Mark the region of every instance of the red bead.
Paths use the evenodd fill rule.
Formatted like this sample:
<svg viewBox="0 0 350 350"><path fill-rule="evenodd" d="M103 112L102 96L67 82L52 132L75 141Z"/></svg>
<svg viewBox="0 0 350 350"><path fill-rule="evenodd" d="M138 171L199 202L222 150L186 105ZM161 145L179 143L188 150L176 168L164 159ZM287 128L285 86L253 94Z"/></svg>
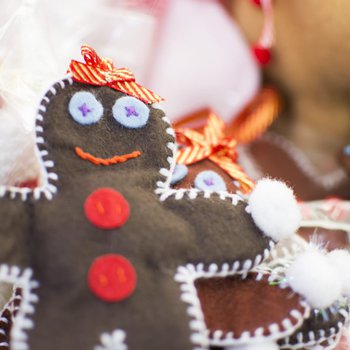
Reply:
<svg viewBox="0 0 350 350"><path fill-rule="evenodd" d="M270 49L258 46L254 46L256 47L253 47L253 51L256 58L261 65L267 65L271 60L271 53Z"/></svg>
<svg viewBox="0 0 350 350"><path fill-rule="evenodd" d="M129 297L135 290L137 282L137 276L134 268L128 260L122 256L113 254L106 254L95 259L90 268L88 274L88 285L92 293L96 295L100 299L107 302L119 302Z"/></svg>
<svg viewBox="0 0 350 350"><path fill-rule="evenodd" d="M102 188L93 192L86 200L84 206L85 215L90 222L97 227L104 229L114 229L123 226L128 220L130 213L130 208L128 203L120 193L112 189L106 188Z"/></svg>

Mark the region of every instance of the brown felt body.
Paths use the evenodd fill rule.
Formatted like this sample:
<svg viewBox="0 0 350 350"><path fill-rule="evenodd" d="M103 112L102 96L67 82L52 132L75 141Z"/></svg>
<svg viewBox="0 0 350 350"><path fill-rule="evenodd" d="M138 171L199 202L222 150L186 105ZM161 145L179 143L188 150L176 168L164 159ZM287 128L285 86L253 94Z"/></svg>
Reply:
<svg viewBox="0 0 350 350"><path fill-rule="evenodd" d="M221 200L216 194L206 200L201 194L195 199L186 198L179 200L171 198L162 203L155 193L156 182L165 179L159 172L159 168L169 168L167 157L172 155L166 144L175 140L166 133L167 126L162 119L165 113L152 107L148 125L139 130L125 129L114 121L111 110L115 100L124 95L107 87L93 87L75 83L63 90L56 84L57 94L47 93L50 103L43 102L47 110L43 115L43 133L46 143L39 148L49 150L49 158L55 162L54 171L60 176L57 183L58 191L51 201L41 199L37 201L32 198L26 203L17 200L4 199L0 201L1 219L6 224L0 228L1 239L5 242L0 248L0 262L32 267L34 271L34 277L41 284L38 290L39 302L33 316L34 328L29 331L29 347L34 350L63 350L91 349L98 343L101 333L122 329L126 332L129 350L189 350L195 347L190 341L189 317L186 311L186 304L180 300L180 287L174 280L176 268L187 263L218 263L252 260L269 246L269 241L254 224L243 203L233 206L229 200ZM137 286L133 295L122 302L109 304L100 300L89 291L86 281L88 269L95 258L108 252L125 256L134 265L138 278ZM107 231L94 227L85 217L83 207L85 199L95 190L102 187L113 188L121 193L129 203L131 210L130 220L119 229ZM104 117L97 125L82 126L73 121L68 112L68 103L74 93L81 90L93 92L104 107ZM137 150L142 152L141 157L110 167L96 166L77 157L73 149L77 146L97 157L112 157Z"/></svg>
<svg viewBox="0 0 350 350"><path fill-rule="evenodd" d="M246 279L242 280L240 276L236 276L221 278L200 279L196 281L196 285L199 297L205 316L206 323L211 332L215 332L215 330L220 330L225 334L229 332L233 332L235 338L239 338L243 332L248 331L252 334L260 327L265 327L264 335L269 336L268 326L275 323L280 325L285 318L290 318L290 311L302 309L300 305L300 296L296 295L290 288L282 289L275 285L270 285L266 278L257 282L255 274L250 274Z"/></svg>

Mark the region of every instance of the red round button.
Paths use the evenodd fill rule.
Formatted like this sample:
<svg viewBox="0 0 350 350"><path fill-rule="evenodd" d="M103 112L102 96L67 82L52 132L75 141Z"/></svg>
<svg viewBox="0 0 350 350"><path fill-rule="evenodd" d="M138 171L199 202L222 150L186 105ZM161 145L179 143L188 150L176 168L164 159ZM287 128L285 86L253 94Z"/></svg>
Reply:
<svg viewBox="0 0 350 350"><path fill-rule="evenodd" d="M123 226L127 221L130 214L130 208L128 203L124 197L118 192L112 189L106 188L102 188L93 192L86 200L84 206L85 215L92 224L103 229L114 229Z"/></svg>
<svg viewBox="0 0 350 350"><path fill-rule="evenodd" d="M91 291L99 298L104 301L111 302L117 302L127 298L132 294L136 287L137 282L137 278L135 270L131 263L127 259L122 256L113 254L108 254L97 258L92 264L88 273L88 284Z"/></svg>

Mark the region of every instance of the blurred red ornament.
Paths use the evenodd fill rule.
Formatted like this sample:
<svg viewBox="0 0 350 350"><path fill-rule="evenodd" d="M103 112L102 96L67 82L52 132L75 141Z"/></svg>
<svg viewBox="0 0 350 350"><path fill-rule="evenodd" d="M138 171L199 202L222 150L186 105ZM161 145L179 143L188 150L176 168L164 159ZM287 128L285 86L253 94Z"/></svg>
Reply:
<svg viewBox="0 0 350 350"><path fill-rule="evenodd" d="M267 65L271 60L271 52L269 48L267 48L259 46L254 46L253 49L254 54L258 62L262 65Z"/></svg>
<svg viewBox="0 0 350 350"><path fill-rule="evenodd" d="M251 0L253 4L254 4L260 7L262 6L261 1L262 0Z"/></svg>
<svg viewBox="0 0 350 350"><path fill-rule="evenodd" d="M264 17L263 29L259 39L257 43L253 47L253 51L256 58L259 63L263 66L268 64L271 60L271 49L274 43L274 32L273 9L272 0L251 0L253 4L260 7Z"/></svg>

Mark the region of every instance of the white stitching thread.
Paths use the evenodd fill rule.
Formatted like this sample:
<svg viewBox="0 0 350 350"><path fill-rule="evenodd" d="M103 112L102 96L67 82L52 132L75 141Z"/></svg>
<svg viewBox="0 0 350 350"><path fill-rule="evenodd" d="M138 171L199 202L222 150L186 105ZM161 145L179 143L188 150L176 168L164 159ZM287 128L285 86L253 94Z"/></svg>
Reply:
<svg viewBox="0 0 350 350"><path fill-rule="evenodd" d="M324 342L331 341L332 343L332 339L337 337L342 334L344 324L347 324L349 320L349 312L342 308L339 312L344 318L344 322L339 321L335 327L331 327L329 330L331 334L328 336L326 336L327 330L323 329L320 329L316 331L311 330L309 331L306 339L304 339L304 335L302 332L298 332L295 336L298 342L298 343L292 345L290 337L288 337L282 340L280 345L281 349L287 349L296 350L296 349L312 347L323 344ZM324 349L332 349L327 347Z"/></svg>
<svg viewBox="0 0 350 350"><path fill-rule="evenodd" d="M279 281L284 276L284 272L292 262L296 255L300 253L309 247L309 244L304 240L296 235L291 239L291 243L289 247L283 246L282 249L278 246L271 254L272 261L264 263L264 264L257 267L253 270L261 274L266 273L270 273L269 281ZM331 332L331 336L326 336L327 333L325 329L319 329L317 332L310 330L305 338L303 332L298 332L292 337L297 339L298 344L291 344L291 337L287 337L279 342L281 349L289 349L294 350L311 347L319 345L328 340L333 336L341 333L343 327L349 320L349 310L341 309L338 311L344 318L344 323L338 322L336 326L328 330ZM282 288L287 286L287 282L281 282L280 287ZM332 312L332 306L328 309ZM294 316L299 317L296 313ZM331 349L331 347L327 347L327 349Z"/></svg>
<svg viewBox="0 0 350 350"><path fill-rule="evenodd" d="M33 189L25 188L19 188L11 186L0 186L0 198L10 193L10 198L14 199L19 194L24 202L32 195L35 200L39 200L44 195L46 199L51 200L57 191L57 187L51 181L58 181L58 175L49 169L55 166L53 160L43 158L48 156L47 150L38 146L46 144L43 135L44 131L41 124L44 119L41 113L47 110L45 104L50 104L50 98L46 95L49 92L56 96L57 90L54 86L58 84L57 88L65 89L67 83L72 86L74 80L70 77L66 77L53 84L41 101L36 118L36 154L40 163L43 186ZM12 268L10 273L6 273L6 265L0 266L0 280L23 284L23 297L16 321L11 331L11 338L13 350L21 350L26 349L28 345L23 339L25 339L25 330L32 327L32 322L26 315L35 311L34 310L32 303L37 301L36 295L30 291L37 286L36 282L30 280L31 272L29 274L30 269L25 270L21 278L18 277L19 269ZM187 197L190 199L196 199L200 193L205 198L210 198L212 194L218 192L205 191L200 191L196 189L175 190L170 188L171 177L176 164L175 158L177 150L177 145L173 142L168 142L167 147L171 152L172 156L168 156L169 169L163 168L158 172L166 179L163 181L158 181L156 192L159 196L160 200L163 201L173 196L178 200ZM198 269L197 274L209 277L220 276L222 277L237 273L241 266L240 273L247 274L249 269L253 267L269 256L269 250L265 248L263 256L259 255L255 258L254 264L250 259L242 262L236 261L229 270L228 265L223 265L221 272L217 264L211 264L209 271L204 271L204 265L199 263L195 269ZM194 343L202 346L193 350L204 350L203 346L208 347L209 343L208 332L203 320L197 320L202 313L199 302L196 305L198 309L193 305L189 307L188 311L195 319L191 321L190 328L195 331L191 338ZM227 192L219 192L219 198L222 200L230 200L233 206L237 205L239 201L243 201L242 197L236 194L230 194ZM166 130L167 134L174 137L175 133L170 124L169 120L166 116L161 119L170 126ZM193 288L191 291L195 293L190 299L193 303L195 299L196 291L192 280ZM271 240L269 248L273 248L274 244ZM155 103L152 107L161 109ZM197 333L200 328L204 333ZM106 339L107 335L103 334L102 336ZM108 348L99 348L99 350L103 350ZM185 293L188 297L191 293ZM13 271L17 271L16 275ZM179 276L178 272L175 276Z"/></svg>
<svg viewBox="0 0 350 350"><path fill-rule="evenodd" d="M305 348L310 349L321 345L323 350L331 350L335 348L338 344L342 335L342 331L341 331L328 337L325 336L325 330L319 330L319 333L323 335L316 340L314 340L316 335L314 331L309 331L309 338L311 332L314 339L303 343L302 337L302 333L297 334L301 340L298 344L289 344L289 338L286 339L284 343L280 344L280 349L297 350Z"/></svg>
<svg viewBox="0 0 350 350"><path fill-rule="evenodd" d="M302 315L299 310L292 310L289 315L296 320L292 322L291 318L285 318L282 322L281 327L276 324L272 324L267 327L270 332L270 336L263 336L264 328L260 327L251 334L247 331L242 333L239 338L234 338L234 334L231 332L226 333L223 338L224 331L220 330L216 330L213 334L212 338L209 338L209 332L206 326L195 283L198 278L206 278L238 275L245 279L249 271L245 270L238 271L238 266L236 261L229 270L229 264L223 264L219 272L219 267L215 264L211 264L208 271L204 271L202 263L195 266L190 264L179 267L175 276L175 280L181 285L181 298L188 306L187 312L191 317L190 327L193 332L191 338L192 342L201 347L197 349L207 349L209 345L222 347L238 345L249 342L250 343L271 340L276 340L280 338L291 334L302 325L304 319L308 317L310 312L310 307L303 301L299 301L304 311ZM261 280L261 275L256 276L257 281Z"/></svg>
<svg viewBox="0 0 350 350"><path fill-rule="evenodd" d="M8 302L6 303L1 312L2 316L7 310L7 312L4 317L0 317L0 335L2 335L5 339L10 336L9 332L8 331L8 326L9 322L10 322L14 323L16 319L16 316L20 308L20 304L22 297L21 295L17 294L18 289L14 286L12 296ZM0 343L0 347L9 347L9 344L2 339L2 342ZM16 304L19 305L19 306L16 306Z"/></svg>
<svg viewBox="0 0 350 350"><path fill-rule="evenodd" d="M196 289L194 285L194 279L201 277L207 278L214 277L225 277L240 273L244 276L247 276L248 272L257 265L270 256L270 252L275 246L275 242L269 241L269 249L264 249L263 255L257 255L254 260L236 261L232 263L230 268L229 264L224 264L220 267L216 264L210 264L209 269L205 269L204 264L201 263L196 266L189 264L184 267L180 265L175 276L175 280L181 283L181 289L186 288L182 295L182 300L188 300L188 314L193 317L190 323L190 328L193 332L191 338L191 342L200 347L193 350L200 350L207 349L211 343L209 339L209 332L205 324ZM177 146L174 142L170 142L166 144L172 155L166 158L170 168L160 168L159 173L166 179L163 181L158 181L155 192L159 197L160 201L164 201L172 197L176 200L180 200L187 197L192 200L201 195L208 200L214 193L222 200L229 200L233 206L237 205L239 201L244 201L243 197L237 194L231 194L226 191L214 192L216 191L201 191L195 188L187 189L174 189L170 187L171 178L176 165L176 158ZM168 118L166 116L161 119L167 124L166 133L175 137L175 133ZM153 104L152 107L158 109L163 110L159 104ZM222 332L217 330L216 336Z"/></svg>
<svg viewBox="0 0 350 350"><path fill-rule="evenodd" d="M100 339L101 345L96 346L95 345L94 350L127 350L128 348L125 342L126 337L126 333L122 330L118 329L109 334L110 333L103 333L100 337Z"/></svg>
<svg viewBox="0 0 350 350"><path fill-rule="evenodd" d="M51 200L57 191L57 186L51 181L57 181L58 175L50 170L54 165L54 162L49 159L44 160L44 157L48 156L48 151L40 147L39 151L39 145L44 145L45 141L43 135L44 131L41 123L43 123L43 115L40 113L46 111L46 105L50 102L50 98L46 96L49 91L55 96L58 90L53 86L59 84L59 88L64 89L67 85L72 85L73 81L71 77L68 76L54 83L42 99L38 108L38 112L36 116L35 136L36 146L35 151L41 170L42 186L34 189L26 188L21 188L13 186L0 186L0 198L9 194L10 198L14 199L20 196L21 200L24 201L28 200L31 195L34 200L39 200L43 195L46 199Z"/></svg>
<svg viewBox="0 0 350 350"><path fill-rule="evenodd" d="M17 288L20 288L22 293L21 300L16 317L16 322L13 323L10 334L11 344L11 350L24 350L28 349L27 338L27 330L33 328L33 321L27 316L34 313L34 303L38 303L38 297L33 291L33 289L38 288L38 283L32 279L32 271L29 267L21 271L20 267L14 266L10 267L3 263L0 267L0 281L13 285ZM7 319L0 318L2 322L8 322Z"/></svg>

